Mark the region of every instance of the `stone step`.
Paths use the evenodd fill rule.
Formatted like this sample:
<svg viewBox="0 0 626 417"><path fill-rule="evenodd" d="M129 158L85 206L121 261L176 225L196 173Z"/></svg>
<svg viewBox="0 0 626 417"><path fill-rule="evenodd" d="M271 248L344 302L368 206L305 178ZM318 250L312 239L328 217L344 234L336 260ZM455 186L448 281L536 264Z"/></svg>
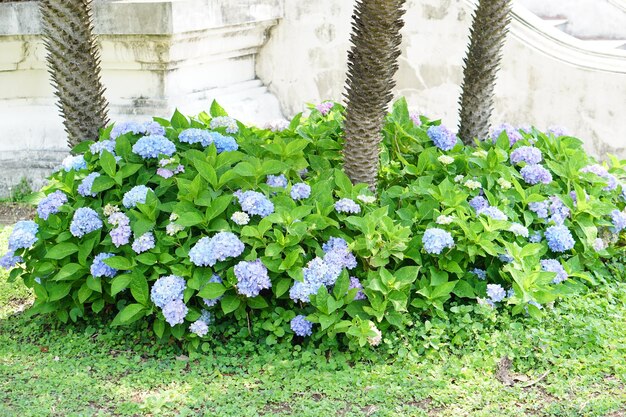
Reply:
<svg viewBox="0 0 626 417"><path fill-rule="evenodd" d="M587 40L585 38L584 42L591 47L600 51L604 51L616 49L626 49L626 40L599 39Z"/></svg>

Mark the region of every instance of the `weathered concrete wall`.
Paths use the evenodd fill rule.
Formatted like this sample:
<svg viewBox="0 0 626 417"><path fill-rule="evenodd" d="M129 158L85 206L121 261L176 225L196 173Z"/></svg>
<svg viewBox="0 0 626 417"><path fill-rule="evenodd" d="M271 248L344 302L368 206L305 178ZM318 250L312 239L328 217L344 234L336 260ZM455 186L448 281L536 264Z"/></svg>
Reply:
<svg viewBox="0 0 626 417"><path fill-rule="evenodd" d="M533 124L540 128L556 125L564 126L571 133L585 140L587 149L596 154L612 152L626 156L626 55L622 58L622 70L614 70L603 64L605 57L578 50L561 37L568 37L550 27L542 28L557 38L531 38L534 25L543 25L538 21L515 21L504 52L503 64L497 85L494 123L505 121L515 124ZM279 99L285 114L291 115L304 109L303 103L329 99L340 100L343 92L349 34L350 17L354 2L325 0L314 3L296 0L285 3L285 18L273 30L271 38L262 49L257 64L257 73ZM397 75L396 95L404 95L414 108L453 127L458 123L458 100L462 78L462 62L465 52L473 8L466 0L408 0L400 69Z"/></svg>

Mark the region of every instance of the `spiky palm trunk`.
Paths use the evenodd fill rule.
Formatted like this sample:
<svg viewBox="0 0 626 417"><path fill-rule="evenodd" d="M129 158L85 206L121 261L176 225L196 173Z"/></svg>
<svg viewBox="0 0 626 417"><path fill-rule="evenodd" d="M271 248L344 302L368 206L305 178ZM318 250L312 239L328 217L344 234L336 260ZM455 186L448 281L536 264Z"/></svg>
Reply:
<svg viewBox="0 0 626 417"><path fill-rule="evenodd" d="M100 79L100 59L93 30L91 7L92 0L40 0L40 9L44 40L47 52L47 61L59 107L68 137L68 142L71 147L84 140L97 140L100 129L108 123L107 112L107 102L104 96L104 89Z"/></svg>
<svg viewBox="0 0 626 417"><path fill-rule="evenodd" d="M347 86L345 96L347 101L345 127L344 169L354 184L361 182L369 184L370 188L375 189L378 173L381 133L387 106L392 97L392 89L395 85L393 77L398 68L397 59L400 54L402 20L404 0L357 0L353 16L351 41L353 45L348 55L348 63Z"/></svg>
<svg viewBox="0 0 626 417"><path fill-rule="evenodd" d="M469 50L465 59L464 76L460 101L460 119L459 136L465 144L471 144L474 138L484 139L489 134L490 120L493 108L493 94L498 70L500 64L502 51L508 30L512 0L480 0L475 12L471 29Z"/></svg>

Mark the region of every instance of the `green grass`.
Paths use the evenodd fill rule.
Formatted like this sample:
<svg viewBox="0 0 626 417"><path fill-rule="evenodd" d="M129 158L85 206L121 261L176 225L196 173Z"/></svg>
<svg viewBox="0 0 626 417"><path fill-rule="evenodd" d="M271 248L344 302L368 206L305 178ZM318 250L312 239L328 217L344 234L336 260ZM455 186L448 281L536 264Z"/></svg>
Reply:
<svg viewBox="0 0 626 417"><path fill-rule="evenodd" d="M456 344L451 342L442 327L435 325L426 332L421 324L408 333L409 345L402 349L403 357L389 357L389 350L397 351L402 341L393 336L367 358L352 362L347 354L323 352L282 343L272 349L235 340L196 360L181 357L175 346L158 346L140 326L134 329L110 329L96 319L74 325L59 325L45 318L28 318L20 311L31 296L19 285L6 283L6 273L0 271L0 416L259 416L527 416L626 416L626 319L626 283L615 283L562 302L542 320L512 319L505 313L478 314L474 311L453 316L448 328L465 329L466 333ZM513 359L512 375L528 379L506 387L495 378L497 362L505 355ZM4 252L6 231L0 233L0 253Z"/></svg>

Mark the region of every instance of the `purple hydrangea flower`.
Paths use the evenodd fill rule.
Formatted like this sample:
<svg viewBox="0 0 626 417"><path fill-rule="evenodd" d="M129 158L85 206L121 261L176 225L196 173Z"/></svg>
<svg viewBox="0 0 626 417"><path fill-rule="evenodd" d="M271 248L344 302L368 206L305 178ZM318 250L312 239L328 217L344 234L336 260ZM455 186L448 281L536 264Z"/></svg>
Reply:
<svg viewBox="0 0 626 417"><path fill-rule="evenodd" d="M552 259L547 260L541 260L540 263L543 271L556 273L556 276L551 283L558 284L564 281L569 277L567 273L559 261Z"/></svg>
<svg viewBox="0 0 626 417"><path fill-rule="evenodd" d="M435 146L444 151L449 151L453 149L457 142L457 136L452 132L444 126L432 126L427 130L427 134L433 142Z"/></svg>
<svg viewBox="0 0 626 417"><path fill-rule="evenodd" d="M305 183L295 183L291 188L290 194L293 200L299 200L309 198L311 193L311 187Z"/></svg>
<svg viewBox="0 0 626 417"><path fill-rule="evenodd" d="M186 282L182 277L174 275L170 275L168 276L160 277L153 285L151 291L151 299L157 307L162 308L169 303L176 300L182 300L184 291L186 287Z"/></svg>
<svg viewBox="0 0 626 417"><path fill-rule="evenodd" d="M40 201L37 208L37 212L40 218L47 220L50 215L58 213L60 207L68 201L67 195L61 191L58 190L50 194Z"/></svg>
<svg viewBox="0 0 626 417"><path fill-rule="evenodd" d="M618 233L625 229L626 227L626 214L623 212L619 210L616 209L611 212L611 217L613 225L610 229L612 233Z"/></svg>
<svg viewBox="0 0 626 417"><path fill-rule="evenodd" d="M550 134L558 138L558 137L567 136L568 134L567 130L565 127L559 126L550 126L546 131L547 134Z"/></svg>
<svg viewBox="0 0 626 417"><path fill-rule="evenodd" d="M88 168L83 155L72 156L68 155L61 163L61 167L64 171L69 172L73 170L77 171Z"/></svg>
<svg viewBox="0 0 626 417"><path fill-rule="evenodd" d="M110 258L115 255L111 253L101 253L96 255L90 269L91 274L95 277L107 277L111 278L116 275L118 271L103 262L106 259Z"/></svg>
<svg viewBox="0 0 626 417"><path fill-rule="evenodd" d="M237 257L243 253L244 249L244 245L235 234L228 232L220 232L211 238L203 237L193 246L189 252L189 257L192 263L197 266L214 266L216 262L225 260L230 257Z"/></svg>
<svg viewBox="0 0 626 417"><path fill-rule="evenodd" d="M185 304L182 299L176 299L171 301L163 306L162 311L166 321L172 326L184 323L184 319L188 312L188 308Z"/></svg>
<svg viewBox="0 0 626 417"><path fill-rule="evenodd" d="M357 214L361 212L361 208L356 202L352 200L347 198L343 198L336 202L334 206L335 210L340 213L348 213Z"/></svg>
<svg viewBox="0 0 626 417"><path fill-rule="evenodd" d="M291 328L297 336L303 337L312 335L312 329L313 323L307 320L304 315L298 315L291 320L290 325Z"/></svg>
<svg viewBox="0 0 626 417"><path fill-rule="evenodd" d="M80 185L78 186L77 190L80 195L84 197L88 197L89 196L94 197L98 194L92 191L92 187L94 182L96 178L100 176L100 174L96 172L92 172L88 176L84 178Z"/></svg>
<svg viewBox="0 0 626 417"><path fill-rule="evenodd" d="M138 203L145 204L148 192L152 190L144 185L139 185L134 187L130 190L124 194L122 202L126 208L131 208L136 207Z"/></svg>
<svg viewBox="0 0 626 417"><path fill-rule="evenodd" d="M194 333L200 337L204 337L208 332L209 328L208 329L208 325L205 321L201 320L196 321L190 325L189 330L193 333Z"/></svg>
<svg viewBox="0 0 626 417"><path fill-rule="evenodd" d="M131 234L130 221L128 217L124 213L118 212L114 212L107 219L110 224L117 227L111 230L110 235L113 243L117 248L128 243L130 239Z"/></svg>
<svg viewBox="0 0 626 417"><path fill-rule="evenodd" d="M485 208L489 207L489 203L485 197L481 196L476 196L469 201L469 205L477 212L478 212Z"/></svg>
<svg viewBox="0 0 626 417"><path fill-rule="evenodd" d="M500 302L500 301L504 300L506 296L506 292L502 286L498 284L488 284L487 287L487 295L492 303Z"/></svg>
<svg viewBox="0 0 626 417"><path fill-rule="evenodd" d="M87 234L102 228L103 224L97 212L90 208L87 207L77 208L70 225L70 231L73 236L78 237L82 237Z"/></svg>
<svg viewBox="0 0 626 417"><path fill-rule="evenodd" d="M131 247L134 251L138 254L145 252L154 248L155 246L155 238L152 232L147 232L143 234L138 238L136 238Z"/></svg>
<svg viewBox="0 0 626 417"><path fill-rule="evenodd" d="M334 106L333 102L327 101L317 105L316 108L323 116L326 116L331 110Z"/></svg>
<svg viewBox="0 0 626 417"><path fill-rule="evenodd" d="M454 247L454 241L451 234L443 229L436 228L426 229L422 239L422 243L426 252L430 254L440 254L446 248L450 248Z"/></svg>
<svg viewBox="0 0 626 417"><path fill-rule="evenodd" d="M158 135L154 135L152 136L146 136L140 139L132 146L132 152L138 155L145 159L152 158L156 158L160 155L172 156L176 151L176 145L164 136Z"/></svg>
<svg viewBox="0 0 626 417"><path fill-rule="evenodd" d="M605 241L600 238L596 238L594 241L593 246L594 250L597 252L601 251L607 248L607 245Z"/></svg>
<svg viewBox="0 0 626 417"><path fill-rule="evenodd" d="M242 210L250 215L258 215L261 217L266 217L274 212L274 205L264 194L254 191L247 191L245 192L239 192L234 194L241 206Z"/></svg>
<svg viewBox="0 0 626 417"><path fill-rule="evenodd" d="M420 114L417 112L410 112L409 117L415 126L421 126L422 123L420 118Z"/></svg>
<svg viewBox="0 0 626 417"><path fill-rule="evenodd" d="M212 307L216 305L223 296L219 296L219 297L211 299L202 298L204 303L207 307ZM223 282L221 278L218 275L214 274L209 281L209 283L217 283L221 284Z"/></svg>
<svg viewBox="0 0 626 417"><path fill-rule="evenodd" d="M275 175L269 175L268 174L266 183L271 187L280 188L286 188L288 183L288 181L285 175L281 174L277 176Z"/></svg>
<svg viewBox="0 0 626 417"><path fill-rule="evenodd" d="M549 207L551 214L550 220L557 224L563 224L565 220L570 216L570 211L559 198L555 196L551 196L549 199L550 203L549 202Z"/></svg>
<svg viewBox="0 0 626 417"><path fill-rule="evenodd" d="M349 290L354 289L358 289L358 290L354 298L354 300L364 300L367 298L365 294L362 290L363 290L363 287L360 281L357 277L350 277L350 281Z"/></svg>
<svg viewBox="0 0 626 417"><path fill-rule="evenodd" d="M542 201L544 202L533 202L529 203L529 208L532 212L536 213L539 218L543 219L547 219L549 215L548 211L549 207L547 203L548 202Z"/></svg>
<svg viewBox="0 0 626 417"><path fill-rule="evenodd" d="M342 238L334 237L330 237L329 240L322 245L322 250L326 253L337 250L347 250L348 248L348 243Z"/></svg>
<svg viewBox="0 0 626 417"><path fill-rule="evenodd" d="M505 132L509 140L511 148L518 141L524 139L518 129L507 123L504 123L494 129L491 136L493 143L496 143L497 140L502 133Z"/></svg>
<svg viewBox="0 0 626 417"><path fill-rule="evenodd" d="M255 261L240 261L234 268L234 273L237 278L238 282L236 286L239 294L242 294L248 297L254 297L258 296L261 290L271 288L271 282L269 278L267 269L260 259L256 259Z"/></svg>
<svg viewBox="0 0 626 417"><path fill-rule="evenodd" d="M602 178L607 180L608 185L602 189L605 191L612 191L616 189L618 185L618 182L616 177L609 173L607 169L600 165L596 164L590 165L585 167L580 170L581 173L592 173Z"/></svg>
<svg viewBox="0 0 626 417"><path fill-rule="evenodd" d="M539 164L542 160L542 155L541 151L537 148L530 146L523 146L516 149L512 152L510 156L510 160L512 164L518 164L524 161L526 164L533 165Z"/></svg>
<svg viewBox="0 0 626 417"><path fill-rule="evenodd" d="M522 168L520 172L524 180L527 184L534 185L541 183L545 184L549 184L553 180L551 173L542 166L535 164L533 165L527 165Z"/></svg>
<svg viewBox="0 0 626 417"><path fill-rule="evenodd" d="M236 119L226 116L220 116L213 118L210 122L210 128L213 129L222 128L226 128L226 133L234 134L238 132L239 130Z"/></svg>
<svg viewBox="0 0 626 417"><path fill-rule="evenodd" d="M90 145L90 152L95 155L96 154L102 155L102 152L105 150L109 152L114 155L115 155L115 148L116 144L114 140L101 140Z"/></svg>
<svg viewBox="0 0 626 417"><path fill-rule="evenodd" d="M574 247L575 242L569 230L566 226L562 225L556 225L547 228L545 232L545 237L548 243L549 248L554 252L564 252L570 250Z"/></svg>

